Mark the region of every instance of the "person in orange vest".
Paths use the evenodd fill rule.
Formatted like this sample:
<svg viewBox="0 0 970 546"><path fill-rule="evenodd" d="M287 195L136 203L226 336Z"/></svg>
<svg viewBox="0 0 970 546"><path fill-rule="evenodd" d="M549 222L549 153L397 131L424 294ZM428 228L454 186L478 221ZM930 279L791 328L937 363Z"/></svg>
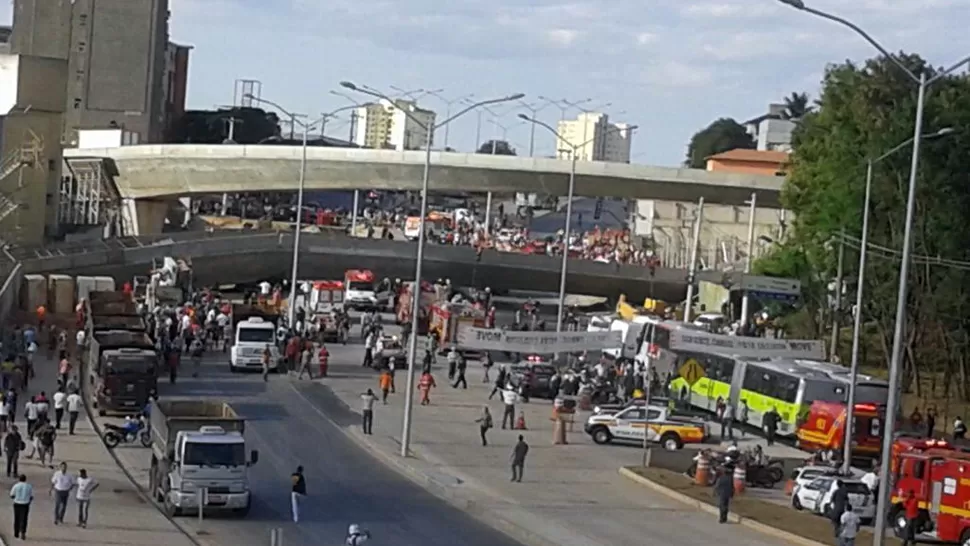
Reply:
<svg viewBox="0 0 970 546"><path fill-rule="evenodd" d="M436 383L433 377L429 371L425 371L422 375L419 381L418 387L421 392L421 396L420 405L430 405L430 400L429 395L431 389L436 387Z"/></svg>
<svg viewBox="0 0 970 546"><path fill-rule="evenodd" d="M326 346L322 344L318 355L319 359L319 365L320 377L326 377L328 372L329 358L330 354Z"/></svg>
<svg viewBox="0 0 970 546"><path fill-rule="evenodd" d="M45 306L42 305L37 307L36 312L38 323L39 329L43 329L45 323L46 315L47 310Z"/></svg>
<svg viewBox="0 0 970 546"><path fill-rule="evenodd" d="M391 389L392 379L391 375L390 370L385 368L382 372L379 379L379 387L382 393L382 402L387 405L387 399Z"/></svg>

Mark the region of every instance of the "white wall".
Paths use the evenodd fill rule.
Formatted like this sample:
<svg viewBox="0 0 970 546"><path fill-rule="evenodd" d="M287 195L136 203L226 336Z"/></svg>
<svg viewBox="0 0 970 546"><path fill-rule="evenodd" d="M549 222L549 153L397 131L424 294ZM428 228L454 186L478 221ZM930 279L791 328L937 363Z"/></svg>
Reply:
<svg viewBox="0 0 970 546"><path fill-rule="evenodd" d="M19 66L19 56L15 55L0 55L0 115L5 115L16 105L18 96Z"/></svg>

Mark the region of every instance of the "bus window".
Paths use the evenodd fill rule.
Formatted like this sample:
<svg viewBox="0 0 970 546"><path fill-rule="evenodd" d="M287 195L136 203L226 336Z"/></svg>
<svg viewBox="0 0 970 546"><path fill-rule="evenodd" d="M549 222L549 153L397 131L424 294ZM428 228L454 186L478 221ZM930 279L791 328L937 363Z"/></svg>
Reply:
<svg viewBox="0 0 970 546"><path fill-rule="evenodd" d="M777 394L775 397L789 403L794 403L797 399L799 384L799 380L791 377L782 377L780 383L777 388Z"/></svg>
<svg viewBox="0 0 970 546"><path fill-rule="evenodd" d="M669 327L661 325L657 325L652 342L663 349L669 349L670 343L670 332Z"/></svg>

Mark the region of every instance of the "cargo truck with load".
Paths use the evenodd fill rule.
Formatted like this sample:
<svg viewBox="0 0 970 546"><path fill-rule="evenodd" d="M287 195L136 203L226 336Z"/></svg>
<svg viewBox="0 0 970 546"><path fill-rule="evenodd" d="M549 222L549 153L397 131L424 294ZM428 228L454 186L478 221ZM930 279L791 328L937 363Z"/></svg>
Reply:
<svg viewBox="0 0 970 546"><path fill-rule="evenodd" d="M257 306L234 304L231 310L231 323L233 334L231 341L232 346L229 352L230 358L230 371L235 372L241 370L262 370L262 354L268 345L271 351L270 364L270 370L279 371L279 350L276 344L276 330L279 319L279 313L262 306Z"/></svg>
<svg viewBox="0 0 970 546"><path fill-rule="evenodd" d="M205 510L232 512L240 516L248 515L252 502L248 468L258 462L258 451L253 450L247 455L244 435L245 421L228 403L218 400L167 400L154 403L150 415L152 450L149 490L154 499L162 504L167 514L171 516L198 511L200 495L203 500Z"/></svg>
<svg viewBox="0 0 970 546"><path fill-rule="evenodd" d="M100 416L112 412L127 414L135 414L143 410L151 395L157 391L157 377L159 360L153 340L144 332L121 330L95 331L91 336L87 349L86 366L89 383L93 388L95 394L94 401Z"/></svg>
<svg viewBox="0 0 970 546"><path fill-rule="evenodd" d="M133 315L137 314L137 305L131 295L123 291L91 291L86 301L85 312L88 317L99 315Z"/></svg>

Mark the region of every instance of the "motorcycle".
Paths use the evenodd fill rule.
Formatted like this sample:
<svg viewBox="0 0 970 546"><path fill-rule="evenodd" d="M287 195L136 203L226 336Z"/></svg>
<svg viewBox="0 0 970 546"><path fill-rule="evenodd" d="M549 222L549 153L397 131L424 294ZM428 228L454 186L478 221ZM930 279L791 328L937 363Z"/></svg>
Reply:
<svg viewBox="0 0 970 546"><path fill-rule="evenodd" d="M151 447L151 438L150 431L145 425L143 419L138 419L138 427L133 430L123 425L105 424L104 441L106 445L110 450L122 443L129 444L139 441L143 447Z"/></svg>

